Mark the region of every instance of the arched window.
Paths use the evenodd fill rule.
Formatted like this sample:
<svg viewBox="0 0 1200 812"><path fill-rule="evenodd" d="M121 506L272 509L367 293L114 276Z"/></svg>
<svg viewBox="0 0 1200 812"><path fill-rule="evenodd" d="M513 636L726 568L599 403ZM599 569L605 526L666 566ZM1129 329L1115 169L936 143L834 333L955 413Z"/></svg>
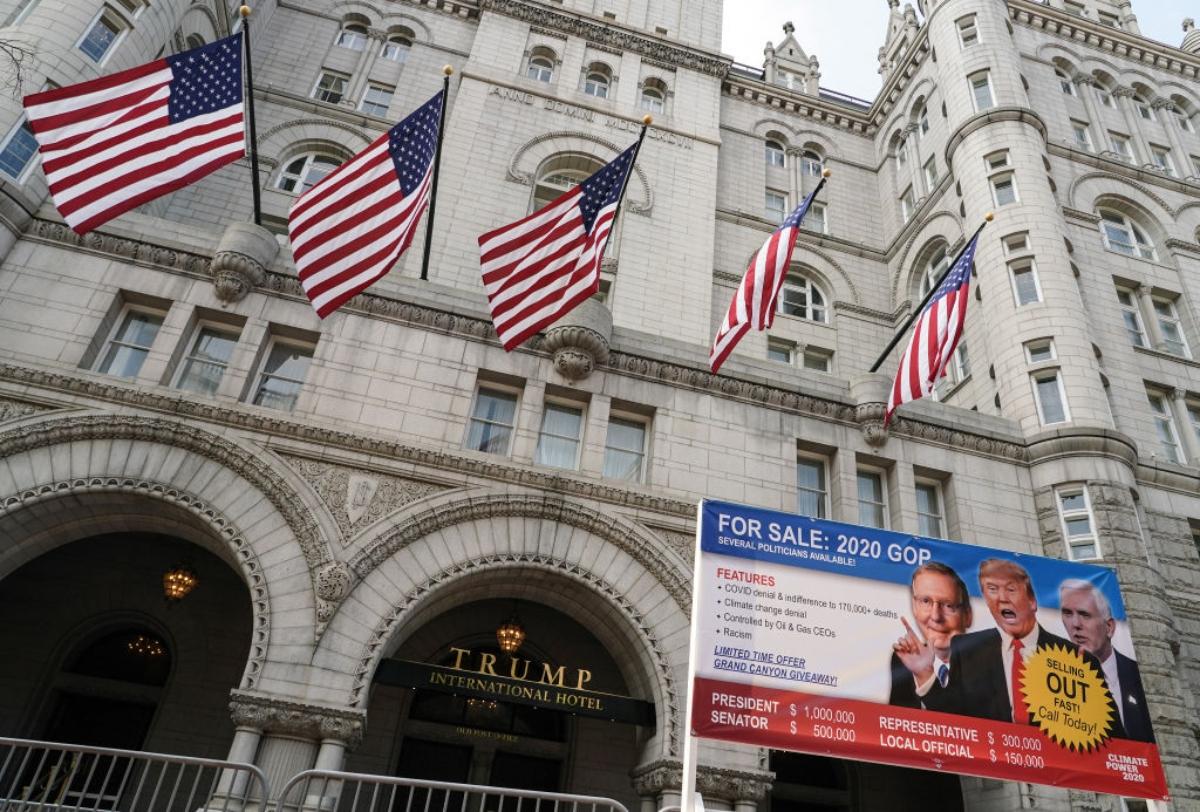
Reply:
<svg viewBox="0 0 1200 812"><path fill-rule="evenodd" d="M919 286L919 296L924 297L931 289L948 267L950 259L946 244L942 243L934 251L924 265Z"/></svg>
<svg viewBox="0 0 1200 812"><path fill-rule="evenodd" d="M309 152L290 160L280 172L275 184L277 189L287 192L302 194L313 187L331 172L343 163L343 159L326 153Z"/></svg>
<svg viewBox="0 0 1200 812"><path fill-rule="evenodd" d="M1075 86L1068 75L1062 69L1055 69L1055 75L1060 85L1061 91L1066 95L1071 96L1075 96Z"/></svg>
<svg viewBox="0 0 1200 812"><path fill-rule="evenodd" d="M788 276L780 293L778 307L780 313L820 323L827 323L827 298L818 286L808 277L793 273Z"/></svg>
<svg viewBox="0 0 1200 812"><path fill-rule="evenodd" d="M783 168L785 165L785 150L783 144L777 140L773 139L767 139L765 143L765 159L768 166Z"/></svg>
<svg viewBox="0 0 1200 812"><path fill-rule="evenodd" d="M641 93L640 104L641 108L653 113L664 113L666 105L667 89L665 83L657 79L649 78L644 81Z"/></svg>
<svg viewBox="0 0 1200 812"><path fill-rule="evenodd" d="M576 187L581 182L604 166L604 162L589 155L573 154L566 154L553 157L545 162L539 171L534 188L532 211L537 211L556 198Z"/></svg>
<svg viewBox="0 0 1200 812"><path fill-rule="evenodd" d="M1138 91L1133 95L1134 104L1139 114L1144 120L1151 121L1155 121L1155 116L1153 108L1146 94L1142 91Z"/></svg>
<svg viewBox="0 0 1200 812"><path fill-rule="evenodd" d="M198 48L204 46L206 42L203 36L197 33L194 33L187 36L185 41L188 49Z"/></svg>
<svg viewBox="0 0 1200 812"><path fill-rule="evenodd" d="M928 132L930 128L930 124L928 114L928 107L923 103L914 114L914 119L918 126L918 137L923 138Z"/></svg>
<svg viewBox="0 0 1200 812"><path fill-rule="evenodd" d="M390 34L382 46L381 53L382 58L398 63L406 63L413 43L413 38L410 31L403 30Z"/></svg>
<svg viewBox="0 0 1200 812"><path fill-rule="evenodd" d="M366 47L367 39L367 30L366 26L358 23L347 23L342 28L337 35L336 46L356 51L362 51Z"/></svg>
<svg viewBox="0 0 1200 812"><path fill-rule="evenodd" d="M822 155L813 150L804 150L802 157L802 170L803 174L815 177L820 177L824 168Z"/></svg>
<svg viewBox="0 0 1200 812"><path fill-rule="evenodd" d="M546 47L536 47L531 52L526 73L528 78L547 83L551 82L553 78L555 59L555 53Z"/></svg>
<svg viewBox="0 0 1200 812"><path fill-rule="evenodd" d="M608 98L611 84L611 74L607 67L600 63L593 63L588 69L585 77L583 90L585 94L600 98Z"/></svg>
<svg viewBox="0 0 1200 812"><path fill-rule="evenodd" d="M1100 210L1102 232L1105 244L1111 250L1131 256L1153 261L1157 259L1156 250L1153 243L1142 229L1127 216L1115 210Z"/></svg>

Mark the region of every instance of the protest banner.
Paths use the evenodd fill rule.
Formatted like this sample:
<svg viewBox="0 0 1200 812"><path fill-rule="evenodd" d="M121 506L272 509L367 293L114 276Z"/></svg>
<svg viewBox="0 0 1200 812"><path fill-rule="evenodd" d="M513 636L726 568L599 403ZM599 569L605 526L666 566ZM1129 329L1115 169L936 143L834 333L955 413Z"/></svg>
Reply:
<svg viewBox="0 0 1200 812"><path fill-rule="evenodd" d="M690 735L881 763L1156 799L1168 794L1116 576L1107 568L706 500L700 506L693 609Z"/></svg>

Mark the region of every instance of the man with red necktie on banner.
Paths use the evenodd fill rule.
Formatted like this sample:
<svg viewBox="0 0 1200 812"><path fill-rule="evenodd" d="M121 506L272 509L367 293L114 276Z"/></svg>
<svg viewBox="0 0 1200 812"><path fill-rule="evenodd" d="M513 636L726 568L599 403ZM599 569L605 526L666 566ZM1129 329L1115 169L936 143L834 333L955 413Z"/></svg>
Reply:
<svg viewBox="0 0 1200 812"><path fill-rule="evenodd" d="M1037 621L1037 599L1029 574L1023 567L1011 560L993 558L980 562L978 574L980 589L997 627L953 637L950 647L949 679L944 686L930 669L927 674L924 667L914 674L917 695L928 710L1029 725L1031 720L1022 695L1021 684L1025 661L1039 649L1054 645L1078 652L1096 668L1098 675L1103 673L1096 658L1070 641L1046 631ZM903 645L898 646L898 654L928 646L909 632ZM1125 736L1118 719L1114 719L1111 735L1119 739Z"/></svg>

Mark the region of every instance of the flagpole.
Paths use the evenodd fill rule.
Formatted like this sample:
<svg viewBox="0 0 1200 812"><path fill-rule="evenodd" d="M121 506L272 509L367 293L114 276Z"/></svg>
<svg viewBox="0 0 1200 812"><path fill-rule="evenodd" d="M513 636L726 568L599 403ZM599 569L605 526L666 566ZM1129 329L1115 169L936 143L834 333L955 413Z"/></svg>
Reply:
<svg viewBox="0 0 1200 812"><path fill-rule="evenodd" d="M614 212L613 219L610 224L609 234L615 233L616 225L630 178L633 174L635 163L649 126L653 123L653 117L647 113L642 120L643 125L640 132L629 168L623 180L621 189Z"/></svg>
<svg viewBox="0 0 1200 812"><path fill-rule="evenodd" d="M984 215L984 221L978 227L972 236L964 244L954 259L931 287L918 305L913 310L904 324L896 333L869 370L872 373L876 372L890 353L892 349L896 346L937 291L946 277L954 268L971 242L976 238L986 225L994 219L994 215L991 211Z"/></svg>
<svg viewBox="0 0 1200 812"><path fill-rule="evenodd" d="M238 11L243 19L243 35L245 47L245 63L248 89L247 93L249 120L252 187L252 194L255 224L261 226L261 207L255 109L254 102L254 87L251 56L251 48L249 24L250 6L242 5Z"/></svg>
<svg viewBox="0 0 1200 812"><path fill-rule="evenodd" d="M453 73L453 67L446 64L443 68L444 79L442 104L439 116L438 135L435 154L428 209L427 223L420 280L428 281L428 271L431 249L440 164L445 127L445 118L448 101L450 77Z"/></svg>

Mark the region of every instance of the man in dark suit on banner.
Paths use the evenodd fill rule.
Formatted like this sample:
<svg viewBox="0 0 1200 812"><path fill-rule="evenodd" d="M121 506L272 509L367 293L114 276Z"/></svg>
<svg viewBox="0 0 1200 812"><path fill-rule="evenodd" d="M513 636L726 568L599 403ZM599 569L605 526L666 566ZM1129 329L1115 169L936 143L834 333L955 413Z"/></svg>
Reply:
<svg viewBox="0 0 1200 812"><path fill-rule="evenodd" d="M992 558L980 563L978 572L980 588L997 628L960 635L951 640L950 679L944 687L918 658L916 650L926 645L910 633L905 645L896 649L902 659L922 667L913 672L917 682L916 692L927 709L949 713L1028 725L1031 721L1020 687L1025 661L1039 649L1052 645L1079 651L1075 644L1044 629L1037 622L1037 599L1028 572L1014 560ZM1099 661L1084 651L1083 656L1092 661L1099 671ZM1111 735L1123 736L1123 729Z"/></svg>
<svg viewBox="0 0 1200 812"><path fill-rule="evenodd" d="M1108 600L1093 583L1081 579L1069 579L1059 585L1060 605L1063 625L1071 640L1098 659L1106 682L1112 694L1127 738L1150 743L1155 741L1140 675L1136 661L1120 653L1111 643L1116 627Z"/></svg>
<svg viewBox="0 0 1200 812"><path fill-rule="evenodd" d="M910 583L910 593L912 616L922 637L928 645L928 650L923 654L929 658L934 676L944 684L949 682L950 643L952 638L967 631L972 622L972 609L966 585L955 571L946 564L932 561L923 564L914 571ZM894 647L890 663L891 685L888 702L892 705L914 708L923 708L921 700L916 694L917 683L910 669L905 665L897 651L905 643L903 638Z"/></svg>

